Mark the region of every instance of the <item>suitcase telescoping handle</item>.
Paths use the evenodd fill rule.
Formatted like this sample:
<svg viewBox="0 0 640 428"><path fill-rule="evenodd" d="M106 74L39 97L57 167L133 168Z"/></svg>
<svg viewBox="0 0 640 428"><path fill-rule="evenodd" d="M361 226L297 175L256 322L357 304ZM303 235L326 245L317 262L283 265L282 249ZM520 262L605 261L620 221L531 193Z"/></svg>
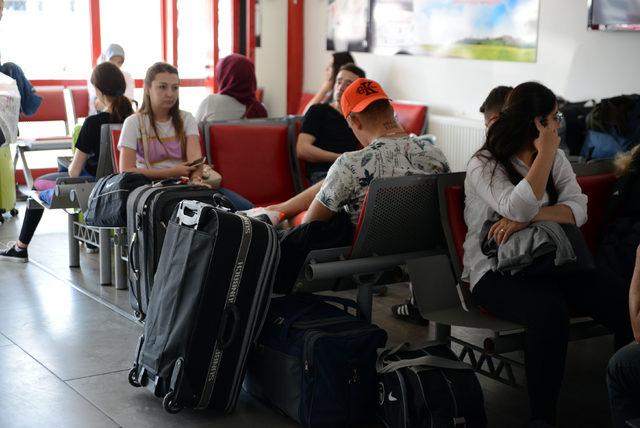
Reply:
<svg viewBox="0 0 640 428"><path fill-rule="evenodd" d="M234 304L229 304L224 310L218 334L218 342L221 343L221 348L224 349L228 348L234 341L238 334L241 323L241 318L239 308Z"/></svg>

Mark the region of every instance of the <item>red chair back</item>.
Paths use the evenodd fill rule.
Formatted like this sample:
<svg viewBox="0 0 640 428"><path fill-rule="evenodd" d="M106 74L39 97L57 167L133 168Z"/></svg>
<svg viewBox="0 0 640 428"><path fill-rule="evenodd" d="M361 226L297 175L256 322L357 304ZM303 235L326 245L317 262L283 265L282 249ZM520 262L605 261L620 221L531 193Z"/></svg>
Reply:
<svg viewBox="0 0 640 428"><path fill-rule="evenodd" d="M35 114L27 116L20 114L19 121L22 122L34 122L57 121L62 121L66 123L67 117L63 89L48 89L44 90L38 90L36 94L42 97L42 103Z"/></svg>
<svg viewBox="0 0 640 428"><path fill-rule="evenodd" d="M450 186L445 189L445 198L447 206L447 214L449 222L451 235L452 236L455 249L460 264L462 264L464 251L463 247L465 238L468 230L464 218L464 194L463 187L459 185L454 186Z"/></svg>
<svg viewBox="0 0 640 428"><path fill-rule="evenodd" d="M111 131L111 141L112 153L114 161L115 170L118 174L120 171L119 162L120 152L118 148L118 144L121 132L121 129L115 129Z"/></svg>
<svg viewBox="0 0 640 428"><path fill-rule="evenodd" d="M298 110L296 114L299 115L303 115L305 111L305 108L309 101L313 98L315 94L311 93L302 93L299 104Z"/></svg>
<svg viewBox="0 0 640 428"><path fill-rule="evenodd" d="M289 126L286 120L262 120L258 119L233 122L206 123L206 133L207 143L214 167L222 176L222 185L240 194L255 204L263 206L284 201L295 195L294 179L289 146Z"/></svg>
<svg viewBox="0 0 640 428"><path fill-rule="evenodd" d="M584 176L578 176L577 180L583 192L588 198L587 210L588 220L581 228L586 241L591 251L595 256L601 235L605 214L609 199L615 183L616 179L613 173L605 173L601 174Z"/></svg>
<svg viewBox="0 0 640 428"><path fill-rule="evenodd" d="M75 120L89 116L89 108L88 91L86 87L82 88L74 88L70 89L71 94L74 108Z"/></svg>
<svg viewBox="0 0 640 428"><path fill-rule="evenodd" d="M427 107L423 105L402 103L394 101L391 103L395 111L398 121L407 132L418 135L422 135L426 129Z"/></svg>

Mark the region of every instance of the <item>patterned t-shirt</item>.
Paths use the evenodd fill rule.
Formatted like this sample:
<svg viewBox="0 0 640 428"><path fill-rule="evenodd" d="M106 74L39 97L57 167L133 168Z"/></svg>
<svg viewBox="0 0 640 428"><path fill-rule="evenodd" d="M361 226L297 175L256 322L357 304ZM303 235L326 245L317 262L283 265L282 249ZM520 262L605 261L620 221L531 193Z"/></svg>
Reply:
<svg viewBox="0 0 640 428"><path fill-rule="evenodd" d="M182 148L171 120L164 122L160 122L156 121L156 127L159 135L156 137L150 123L149 116L145 114L143 118L147 135L149 136L148 145L148 156L150 165L154 169L162 169L174 167L182 162ZM126 147L136 150L137 154L136 159L136 168L145 168L142 138L138 113L130 116L124 121L118 145L118 148ZM184 126L186 136L199 136L197 124L192 114L185 111L180 111Z"/></svg>
<svg viewBox="0 0 640 428"><path fill-rule="evenodd" d="M340 156L331 167L316 198L321 203L330 210L334 212L344 209L350 216L353 223L357 223L360 210L370 183L374 178L443 173L449 172L448 162L440 149L434 145L434 138L430 135L424 135L419 137L411 136L396 139L386 138L379 138L375 140L368 146L358 151L345 153Z"/></svg>

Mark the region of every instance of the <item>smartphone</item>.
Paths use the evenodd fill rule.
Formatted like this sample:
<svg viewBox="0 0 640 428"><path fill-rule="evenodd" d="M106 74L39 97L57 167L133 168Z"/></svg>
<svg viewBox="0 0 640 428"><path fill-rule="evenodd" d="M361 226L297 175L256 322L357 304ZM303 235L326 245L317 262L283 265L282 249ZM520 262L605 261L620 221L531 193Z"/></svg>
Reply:
<svg viewBox="0 0 640 428"><path fill-rule="evenodd" d="M206 158L207 157L204 157L193 161L188 164L188 166L197 166L205 162Z"/></svg>

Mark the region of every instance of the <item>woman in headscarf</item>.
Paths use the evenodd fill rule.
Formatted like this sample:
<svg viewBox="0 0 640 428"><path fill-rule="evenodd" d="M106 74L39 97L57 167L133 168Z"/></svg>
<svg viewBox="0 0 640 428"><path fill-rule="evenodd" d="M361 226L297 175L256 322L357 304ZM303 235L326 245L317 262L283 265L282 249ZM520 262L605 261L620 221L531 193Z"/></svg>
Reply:
<svg viewBox="0 0 640 428"><path fill-rule="evenodd" d="M110 44L104 52L103 52L98 60L98 63L109 62L120 68L126 83L126 89L124 95L131 101L133 101L134 95L134 80L130 73L122 70L122 66L125 60L125 56L124 49L118 44ZM103 111L105 107L96 96L95 88L90 79L87 84L89 96L89 115L94 115L99 111Z"/></svg>
<svg viewBox="0 0 640 428"><path fill-rule="evenodd" d="M257 87L254 64L244 56L237 54L232 54L219 61L215 71L215 76L218 87L218 93L210 95L202 101L196 114L196 118L198 122L210 120L232 120L239 119L264 118L268 115L266 110L255 94Z"/></svg>

